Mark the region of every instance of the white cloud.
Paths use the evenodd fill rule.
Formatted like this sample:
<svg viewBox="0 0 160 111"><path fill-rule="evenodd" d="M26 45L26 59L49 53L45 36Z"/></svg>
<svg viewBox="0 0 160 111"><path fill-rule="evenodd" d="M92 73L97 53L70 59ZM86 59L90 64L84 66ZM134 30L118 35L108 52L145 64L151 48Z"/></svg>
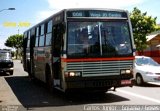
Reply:
<svg viewBox="0 0 160 111"><path fill-rule="evenodd" d="M6 47L4 44L8 38L10 36L16 34L18 34L18 28L19 30L19 34L22 34L23 33L22 29L24 28L12 27L6 27L2 25L0 25L0 49L7 48L8 48L10 47Z"/></svg>
<svg viewBox="0 0 160 111"><path fill-rule="evenodd" d="M48 0L49 6L52 9L57 9L72 8L121 8L126 7L137 4L141 3L145 0Z"/></svg>
<svg viewBox="0 0 160 111"><path fill-rule="evenodd" d="M6 40L6 38L2 37L5 35L0 35L0 40L1 38L0 43L0 49L6 48L6 46L4 44Z"/></svg>
<svg viewBox="0 0 160 111"><path fill-rule="evenodd" d="M114 8L119 9L127 7L134 5L139 4L144 2L144 0L47 0L47 1L49 5L49 10L42 11L38 12L36 19L36 21L37 23L41 21L55 13L59 11L60 10L68 8Z"/></svg>
<svg viewBox="0 0 160 111"><path fill-rule="evenodd" d="M34 20L32 24L36 24L40 22L50 16L56 12L58 11L56 10L48 10L44 11L41 11L37 13L35 21Z"/></svg>

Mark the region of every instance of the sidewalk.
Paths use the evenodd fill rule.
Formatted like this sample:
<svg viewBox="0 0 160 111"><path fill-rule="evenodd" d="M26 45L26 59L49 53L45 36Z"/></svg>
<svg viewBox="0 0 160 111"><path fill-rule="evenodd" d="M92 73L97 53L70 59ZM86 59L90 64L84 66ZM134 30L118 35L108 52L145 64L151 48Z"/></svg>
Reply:
<svg viewBox="0 0 160 111"><path fill-rule="evenodd" d="M5 78L0 76L0 106L7 105L21 105L21 104L18 100L17 98L12 91L12 90L6 81Z"/></svg>

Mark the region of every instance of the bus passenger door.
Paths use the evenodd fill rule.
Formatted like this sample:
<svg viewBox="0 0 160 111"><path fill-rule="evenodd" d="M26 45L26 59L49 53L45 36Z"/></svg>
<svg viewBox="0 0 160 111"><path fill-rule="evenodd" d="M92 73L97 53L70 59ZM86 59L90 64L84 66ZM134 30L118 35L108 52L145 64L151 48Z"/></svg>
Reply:
<svg viewBox="0 0 160 111"><path fill-rule="evenodd" d="M35 40L35 29L32 29L31 35L30 46L30 68L31 66L30 71L30 75L33 79L34 75L34 54Z"/></svg>
<svg viewBox="0 0 160 111"><path fill-rule="evenodd" d="M62 41L63 35L63 33L62 33L60 25L57 25L53 26L53 45L51 46L53 46L52 50L53 48L52 52L53 56L52 60L53 58L52 62L53 60L53 65L52 69L53 67L52 72L53 70L54 85L56 87L61 87L61 81L60 81L62 77L61 68L61 55L63 40Z"/></svg>

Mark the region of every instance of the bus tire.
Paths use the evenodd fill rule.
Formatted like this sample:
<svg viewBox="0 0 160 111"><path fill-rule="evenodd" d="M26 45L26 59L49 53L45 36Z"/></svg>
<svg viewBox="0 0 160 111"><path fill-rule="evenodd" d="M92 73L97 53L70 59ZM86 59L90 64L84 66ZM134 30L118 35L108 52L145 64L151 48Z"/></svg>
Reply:
<svg viewBox="0 0 160 111"><path fill-rule="evenodd" d="M27 69L28 75L31 79L32 78L31 71L31 66L29 61L27 61Z"/></svg>
<svg viewBox="0 0 160 111"><path fill-rule="evenodd" d="M51 72L49 67L48 65L45 69L46 81L47 89L51 92L53 92L53 80L51 74Z"/></svg>

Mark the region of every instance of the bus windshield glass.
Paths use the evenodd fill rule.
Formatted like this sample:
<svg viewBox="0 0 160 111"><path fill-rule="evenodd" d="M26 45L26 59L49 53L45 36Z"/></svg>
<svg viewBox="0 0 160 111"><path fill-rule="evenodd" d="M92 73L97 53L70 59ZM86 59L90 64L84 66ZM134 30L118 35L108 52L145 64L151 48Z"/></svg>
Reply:
<svg viewBox="0 0 160 111"><path fill-rule="evenodd" d="M72 21L68 22L68 46L67 53L69 57L104 57L123 56L132 55L132 50L130 32L128 23L125 19L124 21L116 21L96 22L76 22Z"/></svg>

